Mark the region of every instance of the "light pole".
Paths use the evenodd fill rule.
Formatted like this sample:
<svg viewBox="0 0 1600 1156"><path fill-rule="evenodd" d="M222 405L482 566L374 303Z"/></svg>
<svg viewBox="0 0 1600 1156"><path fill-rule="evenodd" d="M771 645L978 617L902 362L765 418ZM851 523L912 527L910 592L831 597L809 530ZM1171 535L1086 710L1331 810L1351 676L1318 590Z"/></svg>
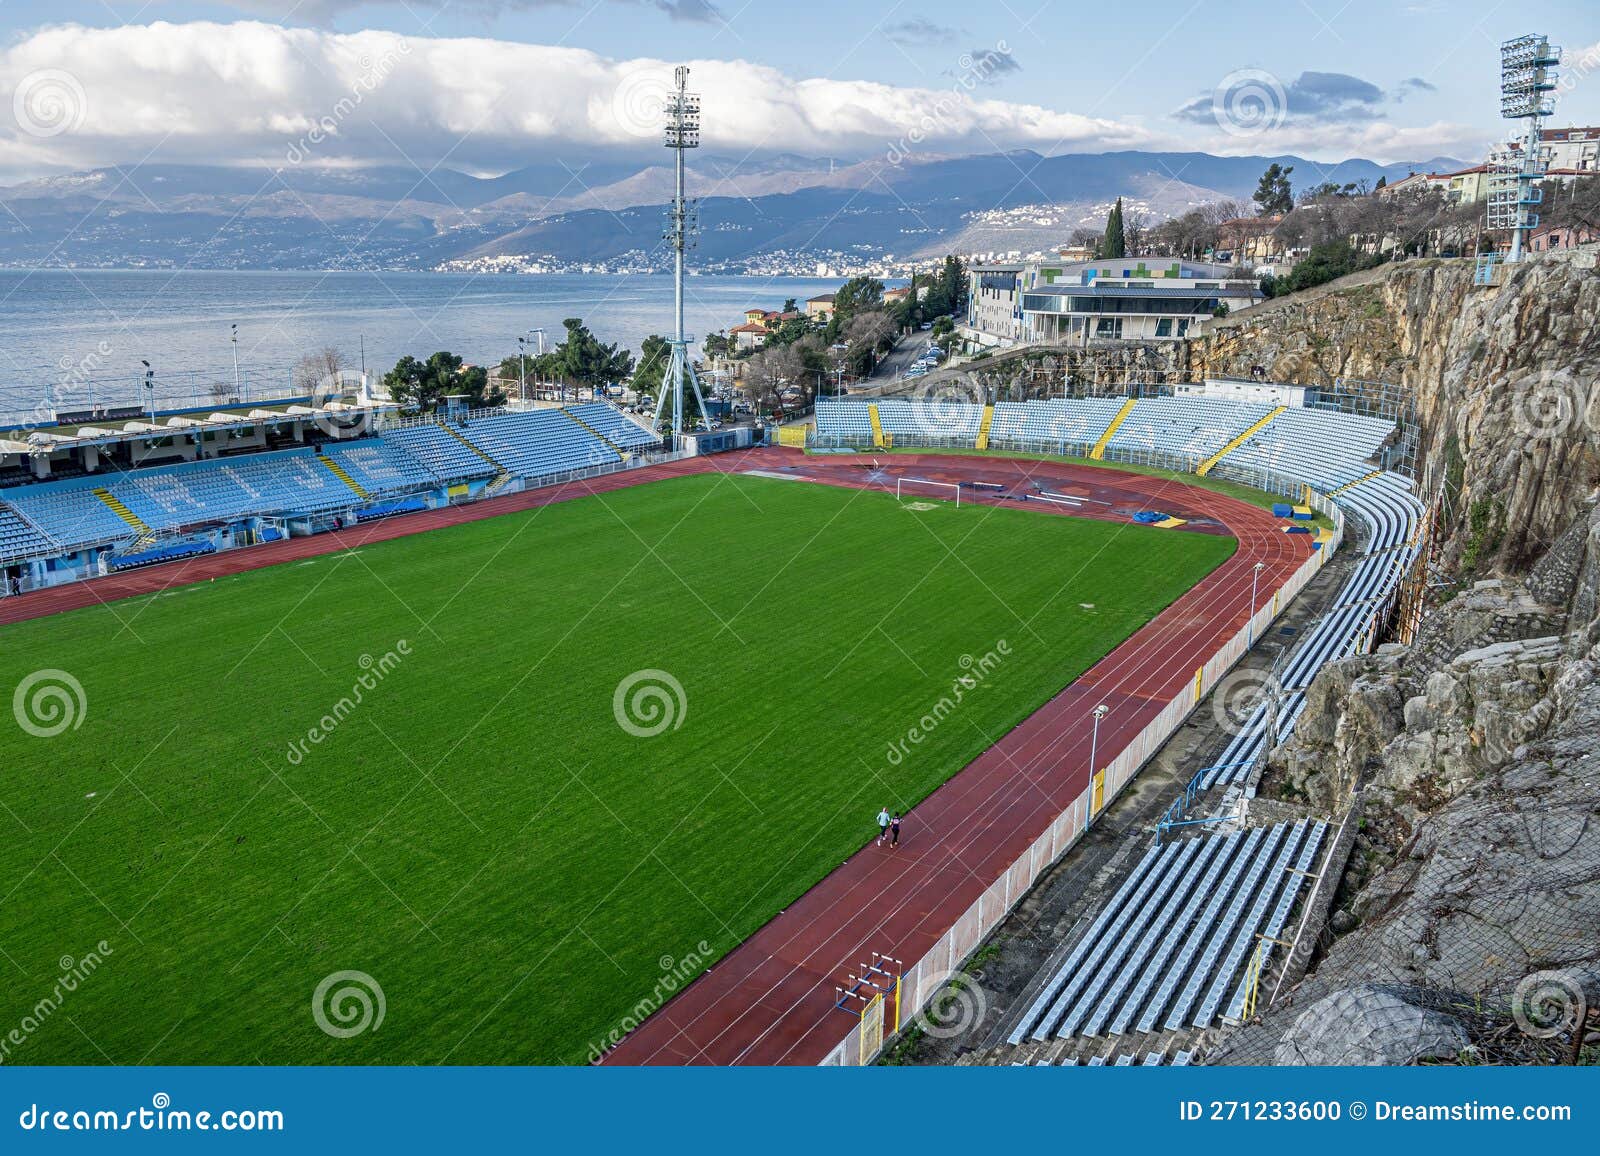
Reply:
<svg viewBox="0 0 1600 1156"><path fill-rule="evenodd" d="M1108 705L1102 703L1096 706L1092 712L1093 718L1091 744L1090 771L1091 786L1096 773L1097 757L1098 731L1101 719L1110 711Z"/></svg>
<svg viewBox="0 0 1600 1156"><path fill-rule="evenodd" d="M155 424L155 389L153 368L147 360L141 359L141 364L145 367L144 386L147 398L150 422Z"/></svg>
<svg viewBox="0 0 1600 1156"><path fill-rule="evenodd" d="M527 340L525 336L518 336L520 368L520 400L527 401L526 382L526 350Z"/></svg>
<svg viewBox="0 0 1600 1156"><path fill-rule="evenodd" d="M241 397L240 388L240 379L237 350L237 322L230 325L231 333L230 340L232 348L233 368L235 391L235 399L237 400Z"/></svg>
<svg viewBox="0 0 1600 1156"><path fill-rule="evenodd" d="M1254 640L1254 618L1256 611L1257 588L1260 574L1265 568L1264 563L1258 561L1252 568L1252 582L1250 602L1247 613L1247 632L1248 636L1247 649L1253 646Z"/></svg>

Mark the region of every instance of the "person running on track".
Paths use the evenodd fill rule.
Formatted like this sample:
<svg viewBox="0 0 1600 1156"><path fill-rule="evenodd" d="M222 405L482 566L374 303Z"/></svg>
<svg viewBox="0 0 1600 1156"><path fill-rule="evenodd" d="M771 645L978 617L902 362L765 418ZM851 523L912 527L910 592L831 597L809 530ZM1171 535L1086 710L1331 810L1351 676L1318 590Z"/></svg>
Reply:
<svg viewBox="0 0 1600 1156"><path fill-rule="evenodd" d="M890 845L891 849L896 848L900 837L901 817L898 812L892 816L890 831Z"/></svg>
<svg viewBox="0 0 1600 1156"><path fill-rule="evenodd" d="M877 822L879 831L877 839L877 844L881 846L885 838L888 833L888 829L891 822L891 816L889 811L886 806L881 808L877 818Z"/></svg>

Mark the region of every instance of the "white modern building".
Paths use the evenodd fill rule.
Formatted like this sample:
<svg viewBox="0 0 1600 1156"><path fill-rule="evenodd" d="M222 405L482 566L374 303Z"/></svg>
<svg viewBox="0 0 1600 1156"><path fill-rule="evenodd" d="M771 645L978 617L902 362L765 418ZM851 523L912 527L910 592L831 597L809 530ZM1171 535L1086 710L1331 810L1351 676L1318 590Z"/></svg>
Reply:
<svg viewBox="0 0 1600 1156"><path fill-rule="evenodd" d="M1163 257L1127 258L1090 261L979 266L972 268L966 336L981 343L1005 345L1020 342L1087 343L1096 340L1178 340L1204 319L1250 307L1264 298L1254 277L1235 275L1230 267Z"/></svg>

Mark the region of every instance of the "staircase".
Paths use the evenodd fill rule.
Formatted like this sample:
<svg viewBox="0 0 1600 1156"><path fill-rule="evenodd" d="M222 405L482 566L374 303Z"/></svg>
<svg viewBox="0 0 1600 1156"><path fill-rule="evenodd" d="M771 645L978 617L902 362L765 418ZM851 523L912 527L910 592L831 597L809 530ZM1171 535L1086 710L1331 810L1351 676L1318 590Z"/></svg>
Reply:
<svg viewBox="0 0 1600 1156"><path fill-rule="evenodd" d="M1092 460L1104 460L1105 449L1112 437L1131 413L1138 398L1130 397L1125 402L1101 436L1092 450L1090 456Z"/></svg>
<svg viewBox="0 0 1600 1156"><path fill-rule="evenodd" d="M326 469L355 493L359 497L365 499L370 495L336 460L319 454L316 459L321 462Z"/></svg>
<svg viewBox="0 0 1600 1156"><path fill-rule="evenodd" d="M490 482L485 490L485 495L493 495L511 481L514 475L505 467L446 423L438 423L441 429L496 469L498 473Z"/></svg>
<svg viewBox="0 0 1600 1156"><path fill-rule="evenodd" d="M976 449L986 451L989 447L989 435L994 416L994 405L987 405L984 407L976 442Z"/></svg>
<svg viewBox="0 0 1600 1156"><path fill-rule="evenodd" d="M878 407L876 403L870 403L868 408L874 446L883 449L886 445L884 433L881 423Z"/></svg>
<svg viewBox="0 0 1600 1156"><path fill-rule="evenodd" d="M155 531L141 519L107 488L101 487L93 491L94 496L143 537L154 535Z"/></svg>
<svg viewBox="0 0 1600 1156"><path fill-rule="evenodd" d="M1206 476L1214 466L1230 453L1249 440L1285 411L1287 407L1279 406L1238 435L1219 451L1200 465L1196 471L1197 476Z"/></svg>
<svg viewBox="0 0 1600 1156"><path fill-rule="evenodd" d="M1328 491L1328 496L1333 496L1357 486L1381 475L1383 471L1379 470L1374 470L1366 475Z"/></svg>
<svg viewBox="0 0 1600 1156"><path fill-rule="evenodd" d="M616 454L619 461L627 461L627 454L617 445L599 431L563 406L559 411Z"/></svg>

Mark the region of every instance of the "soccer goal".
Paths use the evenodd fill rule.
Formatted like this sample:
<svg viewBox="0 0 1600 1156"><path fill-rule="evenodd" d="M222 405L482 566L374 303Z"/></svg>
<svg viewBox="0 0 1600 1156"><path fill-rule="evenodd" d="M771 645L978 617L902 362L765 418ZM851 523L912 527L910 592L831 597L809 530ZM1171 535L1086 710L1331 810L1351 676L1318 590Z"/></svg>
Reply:
<svg viewBox="0 0 1600 1156"><path fill-rule="evenodd" d="M896 477L896 495L897 501L902 500L904 487L931 487L936 489L950 491L948 495L932 495L942 497L953 498L955 506L959 509L961 500L960 485L953 483L948 483L912 478Z"/></svg>

